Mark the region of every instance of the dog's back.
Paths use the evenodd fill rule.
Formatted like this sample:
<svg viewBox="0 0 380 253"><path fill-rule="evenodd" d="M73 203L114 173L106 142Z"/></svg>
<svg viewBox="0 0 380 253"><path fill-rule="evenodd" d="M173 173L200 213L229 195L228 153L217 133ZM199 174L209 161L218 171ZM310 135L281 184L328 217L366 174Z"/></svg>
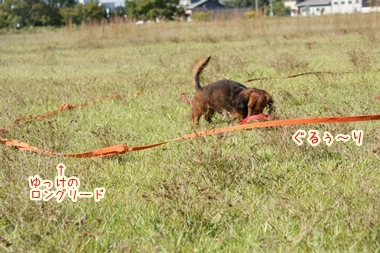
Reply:
<svg viewBox="0 0 380 253"><path fill-rule="evenodd" d="M219 80L201 88L202 92L207 99L207 105L211 108L218 112L225 110L229 111L234 109L236 106L236 98L243 90L248 89L243 85L234 81L226 79L222 79L224 80Z"/></svg>
<svg viewBox="0 0 380 253"><path fill-rule="evenodd" d="M237 82L231 80L223 79L225 80L220 80L203 87L200 85L200 81L199 79L201 74L203 70L208 64L210 60L211 56L208 56L203 58L197 62L193 68L193 84L196 90L203 89L201 90L205 93L210 93L205 95L207 96L205 97L212 97L216 98L220 95L223 95L221 94L217 94L219 90L221 93L222 91L226 94L230 95L232 99L237 93L241 92L242 89L246 89L247 87Z"/></svg>

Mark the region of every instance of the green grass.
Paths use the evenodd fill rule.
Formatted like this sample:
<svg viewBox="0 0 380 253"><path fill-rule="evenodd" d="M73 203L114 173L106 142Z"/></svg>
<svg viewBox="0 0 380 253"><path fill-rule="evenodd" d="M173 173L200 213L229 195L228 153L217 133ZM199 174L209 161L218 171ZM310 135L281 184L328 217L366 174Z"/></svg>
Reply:
<svg viewBox="0 0 380 253"><path fill-rule="evenodd" d="M11 252L380 252L380 122L367 122L294 126L233 132L168 144L152 149L124 154L116 157L80 159L47 156L0 145L0 252ZM65 153L76 153L119 144L138 146L175 138L195 131L189 117L190 106L179 99L179 93L187 93L191 99L194 89L191 84L191 69L196 60L206 55L212 55L212 60L202 76L203 85L224 77L266 90L274 97L279 119L292 118L379 114L380 102L374 99L380 94L379 70L380 14L360 14L302 18L283 18L183 23L164 23L139 26L127 24L27 31L2 34L0 40L0 126L11 130L0 137L22 141L42 149ZM29 200L28 176L40 175L44 179L54 180L56 167L60 162L66 164L66 176L77 176L81 181L80 191L92 191L98 187L105 187L108 193L98 203L91 199L80 199L75 203L67 198L61 203ZM364 143L359 147L353 142L335 142L328 148L323 142L316 147L305 144L298 147L291 139L297 129L327 131L334 135L351 133L355 129L364 131ZM11 123L18 118L26 118L58 109L63 102L75 105L99 100L118 93L119 98L64 112L52 117L22 125ZM217 115L212 126L201 120L200 130L233 125L233 120ZM282 77L307 71L333 71L341 74L310 75L289 79ZM266 77L270 79L248 83L243 81L257 77Z"/></svg>

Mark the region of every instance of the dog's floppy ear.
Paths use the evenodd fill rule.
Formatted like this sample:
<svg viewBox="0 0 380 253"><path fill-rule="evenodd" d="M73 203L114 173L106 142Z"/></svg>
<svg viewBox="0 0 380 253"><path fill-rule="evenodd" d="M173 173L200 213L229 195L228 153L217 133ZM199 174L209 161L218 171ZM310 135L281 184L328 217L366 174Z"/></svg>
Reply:
<svg viewBox="0 0 380 253"><path fill-rule="evenodd" d="M243 112L248 110L248 100L247 96L244 96L244 94L239 94L239 95L236 101L236 107L238 111L242 111Z"/></svg>
<svg viewBox="0 0 380 253"><path fill-rule="evenodd" d="M248 117L254 115L262 113L268 102L267 100L267 96L262 91L258 91L253 89L249 89L249 92L246 93L247 98L248 102Z"/></svg>
<svg viewBox="0 0 380 253"><path fill-rule="evenodd" d="M248 113L247 117L254 115L254 114L256 110L255 110L257 106L258 98L259 97L257 93L253 90L249 90L251 91L247 94L248 105L247 103L248 109Z"/></svg>
<svg viewBox="0 0 380 253"><path fill-rule="evenodd" d="M247 117L253 115L253 107L255 107L255 103L256 101L255 97L255 93L253 89L248 88L248 89L243 90L237 97L237 101L236 103L237 109L243 112L245 112L244 115L245 116Z"/></svg>

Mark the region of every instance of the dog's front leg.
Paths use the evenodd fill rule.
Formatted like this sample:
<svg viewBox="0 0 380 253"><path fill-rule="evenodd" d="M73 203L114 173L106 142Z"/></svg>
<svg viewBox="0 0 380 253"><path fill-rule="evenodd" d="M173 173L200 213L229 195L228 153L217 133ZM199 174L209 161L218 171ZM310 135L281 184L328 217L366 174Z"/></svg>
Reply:
<svg viewBox="0 0 380 253"><path fill-rule="evenodd" d="M248 105L248 112L247 117L249 117L255 114L252 113L254 113L254 109Z"/></svg>
<svg viewBox="0 0 380 253"><path fill-rule="evenodd" d="M212 117L215 113L215 110L210 108L208 108L206 114L205 112L205 116L204 116L206 121L209 123L212 123Z"/></svg>

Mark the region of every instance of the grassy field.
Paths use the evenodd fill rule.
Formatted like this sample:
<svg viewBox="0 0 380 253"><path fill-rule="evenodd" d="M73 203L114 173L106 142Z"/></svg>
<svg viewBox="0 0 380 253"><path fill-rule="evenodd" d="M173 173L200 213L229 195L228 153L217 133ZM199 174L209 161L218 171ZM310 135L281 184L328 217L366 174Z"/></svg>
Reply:
<svg viewBox="0 0 380 253"><path fill-rule="evenodd" d="M366 122L293 126L240 131L166 144L157 148L106 158L78 159L37 154L0 145L0 252L380 252L380 121ZM179 99L179 93L185 93L190 99L194 92L191 82L191 69L196 60L207 55L213 56L200 81L204 84L223 78L236 80L246 85L265 89L274 97L277 110L276 114L280 119L379 114L380 102L374 98L380 95L380 14L359 14L316 17L218 21L201 23L165 23L137 26L130 24L116 24L71 28L30 30L0 35L0 128L7 128L9 132L0 134L2 138L19 140L42 149L65 153L76 153L119 144L138 146L175 138L192 132L235 124L231 119L218 115L211 126L202 119L199 129L194 129L189 117L190 106ZM93 198L81 198L75 203L67 197L60 204L54 199L47 202L30 200L28 178L35 175L52 180L57 176L56 166L60 163L66 164L66 177L75 176L80 179L80 191L92 191L100 186L106 189L105 197L96 203ZM354 130L364 130L363 146L358 146L353 142L335 142L329 147L323 142L314 148L308 144L297 146L291 137L298 129L327 131L334 135L349 134ZM75 105L98 101L115 94L120 97L64 112L48 118L22 125L14 124L14 119L31 117L57 109L64 103ZM308 75L286 79L282 77L309 71L328 71L336 74ZM248 83L244 80L268 76L265 80Z"/></svg>

